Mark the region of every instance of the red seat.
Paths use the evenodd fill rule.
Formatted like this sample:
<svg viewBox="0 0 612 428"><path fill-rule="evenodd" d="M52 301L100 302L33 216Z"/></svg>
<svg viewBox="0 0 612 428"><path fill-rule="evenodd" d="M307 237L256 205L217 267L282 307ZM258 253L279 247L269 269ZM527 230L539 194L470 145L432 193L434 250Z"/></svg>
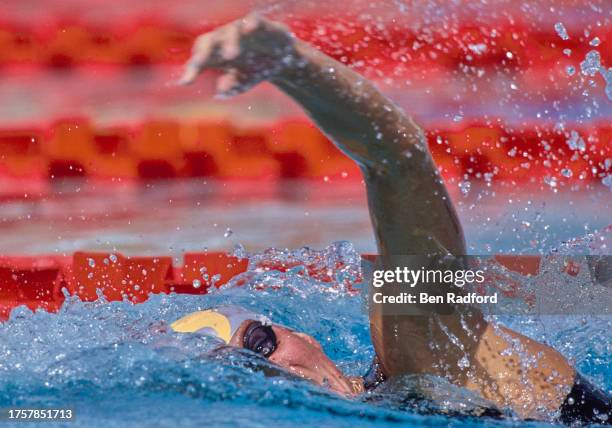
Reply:
<svg viewBox="0 0 612 428"><path fill-rule="evenodd" d="M132 156L129 149L130 134L127 129L120 127L111 127L109 128L98 128L94 130L94 144L96 152L96 157L92 161L91 169L93 174L99 177L114 178L137 178L137 169L136 162Z"/></svg>
<svg viewBox="0 0 612 428"><path fill-rule="evenodd" d="M91 38L88 30L78 25L73 24L57 25L51 31L47 31L45 39L43 42L42 51L44 60L48 66L55 68L67 68L78 64L85 60L89 55L89 51Z"/></svg>
<svg viewBox="0 0 612 428"><path fill-rule="evenodd" d="M182 143L188 163L188 169L194 176L214 176L226 179L240 179L245 178L268 179L277 177L279 169L278 164L270 153L267 130L257 127L246 129L236 129L227 122L223 121L208 121L197 124L188 124L182 128Z"/></svg>
<svg viewBox="0 0 612 428"><path fill-rule="evenodd" d="M140 177L144 179L164 179L177 177L184 167L184 156L180 142L180 127L177 122L168 120L151 120L144 123L139 130L135 138L130 139L130 150L137 163L137 170Z"/></svg>
<svg viewBox="0 0 612 428"><path fill-rule="evenodd" d="M21 28L13 26L8 26L0 30L0 64L5 64L15 62L32 62L36 61L40 58L41 52L40 45L31 32L26 28Z"/></svg>
<svg viewBox="0 0 612 428"><path fill-rule="evenodd" d="M56 121L52 126L50 138L41 145L41 150L48 160L48 173L51 178L56 178L80 176L85 176L89 174L91 170L92 161L96 155L96 151L93 139L93 133L89 121L83 118L67 118Z"/></svg>
<svg viewBox="0 0 612 428"><path fill-rule="evenodd" d="M123 63L129 65L144 66L156 63L167 62L182 63L188 59L191 48L195 35L181 29L171 28L158 22L135 22L118 36L120 41L120 52Z"/></svg>
<svg viewBox="0 0 612 428"><path fill-rule="evenodd" d="M42 177L44 173L43 161L40 155L40 147L42 143L42 132L36 129L7 129L0 131L0 158L4 171L13 176L26 177Z"/></svg>
<svg viewBox="0 0 612 428"><path fill-rule="evenodd" d="M311 123L305 120L299 119L295 120L286 120L281 122L271 130L269 147L280 165L280 173L282 178L295 178L299 177L310 178L320 178L324 177L337 178L344 178L351 177L360 179L361 175L356 164L338 149Z"/></svg>

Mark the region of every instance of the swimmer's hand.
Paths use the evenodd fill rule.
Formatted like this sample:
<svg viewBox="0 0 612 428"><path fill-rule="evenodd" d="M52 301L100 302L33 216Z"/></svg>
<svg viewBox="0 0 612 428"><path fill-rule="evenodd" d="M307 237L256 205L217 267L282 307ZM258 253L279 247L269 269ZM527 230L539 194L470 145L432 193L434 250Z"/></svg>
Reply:
<svg viewBox="0 0 612 428"><path fill-rule="evenodd" d="M295 44L294 39L288 29L280 24L266 20L256 15L248 15L246 17L230 23L211 32L199 36L195 41L191 57L187 63L183 74L178 83L182 85L192 83L202 71L209 69L219 70L225 73L217 80L217 89L221 95L230 96L244 92L261 82L277 76L282 70L296 58Z"/></svg>

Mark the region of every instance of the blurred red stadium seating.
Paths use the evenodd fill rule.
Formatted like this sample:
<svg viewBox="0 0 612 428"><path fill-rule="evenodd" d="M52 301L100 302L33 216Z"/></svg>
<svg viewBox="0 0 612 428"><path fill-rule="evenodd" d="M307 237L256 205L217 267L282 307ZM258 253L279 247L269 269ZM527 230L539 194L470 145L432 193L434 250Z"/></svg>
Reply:
<svg viewBox="0 0 612 428"><path fill-rule="evenodd" d="M287 119L265 126L236 128L226 121L180 122L169 120L151 120L129 126L99 127L82 118L68 118L55 121L47 127L0 130L0 177L45 180L72 177L85 177L107 179L164 179L196 177L212 177L222 179L270 179L293 178L320 179L361 179L358 168L309 122L301 119ZM496 179L500 180L533 181L551 175L562 181L587 183L600 180L610 171L612 154L611 133L609 124L592 124L587 131L578 125L565 132L542 124L526 124L519 128L511 128L498 121L484 123L470 122L433 127L427 132L428 142L435 159L445 178Z"/></svg>

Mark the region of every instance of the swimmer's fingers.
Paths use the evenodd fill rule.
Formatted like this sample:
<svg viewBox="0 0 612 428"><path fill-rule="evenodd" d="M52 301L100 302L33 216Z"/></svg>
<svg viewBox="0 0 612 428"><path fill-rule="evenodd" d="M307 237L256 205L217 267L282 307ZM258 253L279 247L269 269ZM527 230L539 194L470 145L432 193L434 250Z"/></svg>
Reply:
<svg viewBox="0 0 612 428"><path fill-rule="evenodd" d="M222 34L222 39L220 45L220 51L221 57L224 62L230 62L236 59L240 55L241 51L240 41L241 35L241 28L240 23L234 23L225 28Z"/></svg>
<svg viewBox="0 0 612 428"><path fill-rule="evenodd" d="M242 20L235 21L216 30L202 35L197 38L194 44L191 57L187 63L183 74L177 83L185 85L193 82L202 71L208 68L222 68L226 65L237 59L241 52L241 39L245 33L252 31L261 27L261 22L258 17L249 15Z"/></svg>
<svg viewBox="0 0 612 428"><path fill-rule="evenodd" d="M293 44L293 39L287 28L280 24L265 20L257 15L253 14L224 26L214 31L200 36L196 39L191 57L186 65L182 76L179 80L178 84L188 84L193 82L202 71L208 68L226 70L236 69L245 74L265 76L265 68L270 69L281 62L282 58ZM232 79L237 73L232 71L228 73L227 79ZM225 85L225 78L220 82Z"/></svg>
<svg viewBox="0 0 612 428"><path fill-rule="evenodd" d="M217 92L220 97L230 97L245 92L257 83L256 81L234 68L230 69L217 80Z"/></svg>
<svg viewBox="0 0 612 428"><path fill-rule="evenodd" d="M214 49L215 39L215 33L208 33L198 37L194 44L191 57L186 64L182 75L177 84L186 85L192 83L205 67Z"/></svg>
<svg viewBox="0 0 612 428"><path fill-rule="evenodd" d="M286 26L277 22L268 20L256 13L252 13L237 21L240 28L240 32L244 35L260 33L270 34L271 33L276 33L289 34L290 32Z"/></svg>
<svg viewBox="0 0 612 428"><path fill-rule="evenodd" d="M187 85L192 83L198 75L202 69L196 64L188 63L185 67L182 75L176 83L179 85Z"/></svg>
<svg viewBox="0 0 612 428"><path fill-rule="evenodd" d="M178 83L184 85L192 83L201 72L208 68L217 68L221 67L223 63L239 53L239 47L238 43L239 35L236 29L232 26L219 28L219 30L204 34L198 37L194 43L191 56L186 65L183 73Z"/></svg>

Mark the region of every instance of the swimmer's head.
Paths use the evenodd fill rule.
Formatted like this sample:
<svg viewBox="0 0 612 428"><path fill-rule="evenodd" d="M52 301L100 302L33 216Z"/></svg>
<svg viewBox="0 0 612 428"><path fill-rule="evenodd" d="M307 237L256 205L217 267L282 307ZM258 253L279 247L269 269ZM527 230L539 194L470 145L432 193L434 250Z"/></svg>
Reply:
<svg viewBox="0 0 612 428"><path fill-rule="evenodd" d="M271 324L268 318L261 315L256 314L238 306L221 306L213 309L193 312L171 324L171 328L175 331L181 333L200 333L216 337L228 344L245 321L252 320L267 325Z"/></svg>
<svg viewBox="0 0 612 428"><path fill-rule="evenodd" d="M267 318L236 306L224 306L204 311L194 312L172 323L172 329L181 333L200 333L212 335L222 340L228 345L247 349L267 358L270 362L319 385L326 386L339 393L350 394L361 391L361 383L346 377L325 354L317 341L310 336L273 323Z"/></svg>

